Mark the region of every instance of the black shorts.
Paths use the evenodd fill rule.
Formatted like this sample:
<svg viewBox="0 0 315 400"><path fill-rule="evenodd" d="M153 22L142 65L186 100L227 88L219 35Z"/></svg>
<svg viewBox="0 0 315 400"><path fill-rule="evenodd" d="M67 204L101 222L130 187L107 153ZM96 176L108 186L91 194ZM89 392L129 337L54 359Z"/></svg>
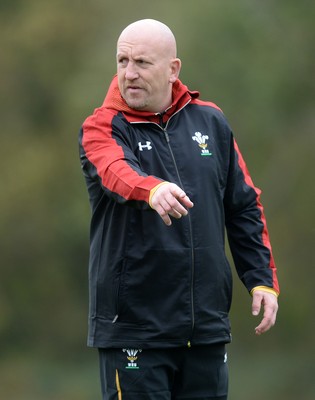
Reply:
<svg viewBox="0 0 315 400"><path fill-rule="evenodd" d="M206 346L193 346L189 348L159 349L99 349L101 381L103 400L214 400L226 400L228 389L228 374L226 349L224 343Z"/></svg>

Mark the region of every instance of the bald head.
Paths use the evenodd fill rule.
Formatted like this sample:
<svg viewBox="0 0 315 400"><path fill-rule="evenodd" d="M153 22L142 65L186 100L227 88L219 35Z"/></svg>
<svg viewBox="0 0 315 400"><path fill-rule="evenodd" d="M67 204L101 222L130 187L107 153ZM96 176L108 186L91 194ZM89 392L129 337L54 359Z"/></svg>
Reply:
<svg viewBox="0 0 315 400"><path fill-rule="evenodd" d="M176 40L171 30L164 24L158 21L150 19L143 19L135 22L126 27L122 32L117 43L117 65L118 85L122 96L129 107L140 111L161 112L165 110L171 105L172 99L172 86L177 79L181 68L181 62L176 56Z"/></svg>
<svg viewBox="0 0 315 400"><path fill-rule="evenodd" d="M171 30L168 26L161 22L153 19L144 19L135 22L127 26L122 32L118 40L117 47L122 42L135 41L138 43L142 42L151 43L155 47L161 47L165 55L165 53L171 58L175 58L177 55L177 51L176 40Z"/></svg>

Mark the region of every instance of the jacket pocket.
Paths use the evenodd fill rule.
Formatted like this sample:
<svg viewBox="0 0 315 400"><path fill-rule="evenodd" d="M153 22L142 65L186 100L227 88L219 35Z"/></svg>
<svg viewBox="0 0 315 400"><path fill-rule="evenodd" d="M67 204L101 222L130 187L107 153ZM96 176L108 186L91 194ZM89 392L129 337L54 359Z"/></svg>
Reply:
<svg viewBox="0 0 315 400"><path fill-rule="evenodd" d="M124 283L124 276L125 262L123 259L119 259L111 268L108 267L101 270L99 273L96 285L96 316L103 319L108 320L114 323L117 319L119 314L119 304L120 294L122 290Z"/></svg>
<svg viewBox="0 0 315 400"><path fill-rule="evenodd" d="M117 308L118 309L116 323L122 323L144 325L149 329L172 330L172 326L177 327L181 324L189 324L191 316L190 299L190 279L191 273L190 250L185 248L177 250L151 250L146 252L145 258L127 257L124 261L124 266L120 279L120 283L118 291Z"/></svg>
<svg viewBox="0 0 315 400"><path fill-rule="evenodd" d="M215 246L211 246L207 247L199 248L195 250L195 283L196 305L197 311L206 319L208 314L210 320L213 313L228 313L231 305L232 289L232 276L230 267L224 252L220 250Z"/></svg>

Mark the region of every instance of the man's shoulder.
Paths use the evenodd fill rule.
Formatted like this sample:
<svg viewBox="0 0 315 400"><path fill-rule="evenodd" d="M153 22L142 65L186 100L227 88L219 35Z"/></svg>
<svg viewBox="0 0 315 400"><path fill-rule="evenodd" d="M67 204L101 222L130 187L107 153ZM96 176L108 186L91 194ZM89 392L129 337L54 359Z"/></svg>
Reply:
<svg viewBox="0 0 315 400"><path fill-rule="evenodd" d="M215 103L210 101L206 101L198 99L192 99L191 104L196 108L192 112L197 118L203 116L207 121L211 121L216 124L217 127L221 127L224 131L226 129L231 130L229 123L224 113L220 107Z"/></svg>
<svg viewBox="0 0 315 400"><path fill-rule="evenodd" d="M193 104L197 104L198 105L207 107L220 111L222 113L223 113L222 109L216 104L213 102L209 101L205 101L198 98L194 99L193 99L191 103Z"/></svg>
<svg viewBox="0 0 315 400"><path fill-rule="evenodd" d="M87 129L98 126L108 125L108 126L112 125L113 121L113 120L119 113L119 111L105 107L103 104L101 107L95 108L93 113L87 117L83 123L83 128Z"/></svg>

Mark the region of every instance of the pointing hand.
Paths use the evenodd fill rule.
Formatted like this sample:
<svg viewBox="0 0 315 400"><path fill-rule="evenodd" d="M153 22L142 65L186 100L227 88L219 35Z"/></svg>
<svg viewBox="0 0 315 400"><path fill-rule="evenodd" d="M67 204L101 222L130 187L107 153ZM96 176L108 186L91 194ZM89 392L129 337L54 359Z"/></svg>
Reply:
<svg viewBox="0 0 315 400"><path fill-rule="evenodd" d="M158 213L166 225L170 226L172 224L170 216L178 219L188 214L187 208L192 208L193 204L189 198L183 190L175 184L171 183L165 183L158 187L158 188L153 195L150 202L151 207Z"/></svg>

